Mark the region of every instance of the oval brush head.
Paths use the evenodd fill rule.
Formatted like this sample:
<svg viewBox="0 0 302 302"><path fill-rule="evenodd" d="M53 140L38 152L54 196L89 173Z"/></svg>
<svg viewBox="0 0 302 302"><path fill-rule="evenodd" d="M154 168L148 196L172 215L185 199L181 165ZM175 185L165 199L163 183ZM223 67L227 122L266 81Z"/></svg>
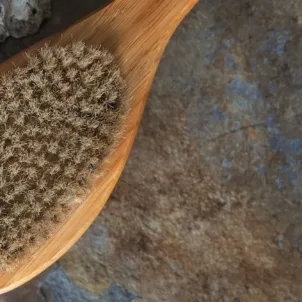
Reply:
<svg viewBox="0 0 302 302"><path fill-rule="evenodd" d="M118 136L121 119L126 109L122 80L118 68L115 64L111 55L105 50L87 46L83 43L79 42L63 47L54 47L46 46L34 56L28 56L28 65L4 75L0 78L0 267L4 267L23 252L45 239L63 215L67 213L73 203L84 198L89 190L89 181L99 165L110 151Z"/></svg>

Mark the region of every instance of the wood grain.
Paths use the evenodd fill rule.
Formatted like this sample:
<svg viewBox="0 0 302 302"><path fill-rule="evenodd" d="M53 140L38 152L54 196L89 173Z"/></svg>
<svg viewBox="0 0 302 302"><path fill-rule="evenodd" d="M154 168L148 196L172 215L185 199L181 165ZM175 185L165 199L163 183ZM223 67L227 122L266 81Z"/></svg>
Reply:
<svg viewBox="0 0 302 302"><path fill-rule="evenodd" d="M103 45L113 52L120 66L127 84L131 107L130 112L124 124L125 134L121 142L110 156L106 169L106 174L102 178L95 180L92 191L86 201L77 207L48 240L34 251L26 255L26 261L19 265L14 271L0 274L0 295L23 284L43 271L57 260L76 242L92 223L103 207L117 182L126 162L136 135L149 91L159 62L166 45L177 26L198 0L116 0L104 8L63 32L40 42L27 50L27 52L36 52L46 41L53 45L57 44L63 45L74 40L82 40L91 45ZM22 52L0 66L0 72L8 71L16 66L22 66L27 62Z"/></svg>

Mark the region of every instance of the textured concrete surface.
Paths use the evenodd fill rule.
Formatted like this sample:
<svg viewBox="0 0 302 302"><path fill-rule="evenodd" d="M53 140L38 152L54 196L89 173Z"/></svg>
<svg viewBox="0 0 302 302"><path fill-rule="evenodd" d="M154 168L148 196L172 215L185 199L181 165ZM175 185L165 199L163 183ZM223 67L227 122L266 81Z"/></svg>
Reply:
<svg viewBox="0 0 302 302"><path fill-rule="evenodd" d="M125 170L105 209L81 240L66 254L46 277L39 278L37 287L44 292L45 301L79 301L102 301L114 293L113 301L236 302L254 301L261 302L297 302L302 300L302 265L301 261L302 245L301 158L302 154L301 127L301 88L302 80L301 65L302 1L256 0L249 1L227 0L205 0L200 2L179 28L167 48L156 77L136 142Z"/></svg>

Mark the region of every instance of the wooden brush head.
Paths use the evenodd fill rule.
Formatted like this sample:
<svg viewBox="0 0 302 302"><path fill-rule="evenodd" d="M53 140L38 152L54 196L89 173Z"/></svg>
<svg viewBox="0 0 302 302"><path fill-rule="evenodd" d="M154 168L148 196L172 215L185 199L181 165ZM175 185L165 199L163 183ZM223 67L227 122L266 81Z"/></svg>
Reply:
<svg viewBox="0 0 302 302"><path fill-rule="evenodd" d="M64 31L63 35L58 34L38 43L29 49L29 53L35 53L47 42L51 45L66 45L75 39L84 41L90 45L103 45L111 51L116 59L127 86L126 93L129 104L129 111L122 124L123 136L106 161L106 169L103 176L94 180L92 190L83 203L73 209L69 216L57 225L56 229L46 242L24 255L25 261L21 263L16 262L16 266L13 271L0 274L0 294L13 289L29 280L44 270L53 263L69 249L91 224L103 207L113 189L124 167L136 135L150 87L163 51L168 41L178 24L198 0L146 0L142 1L132 0L115 0L108 6ZM0 72L11 70L18 66L24 66L26 62L24 55L20 54L0 66Z"/></svg>
<svg viewBox="0 0 302 302"><path fill-rule="evenodd" d="M120 72L111 55L104 49L86 46L81 41L64 46L44 46L35 56L28 56L28 66L16 69L0 77L0 215L1 219L0 230L0 269L6 268L10 262L29 248L32 248L51 233L54 224L66 216L72 204L83 200L89 191L89 181L97 168L110 151L118 136L120 121L126 110L126 106Z"/></svg>

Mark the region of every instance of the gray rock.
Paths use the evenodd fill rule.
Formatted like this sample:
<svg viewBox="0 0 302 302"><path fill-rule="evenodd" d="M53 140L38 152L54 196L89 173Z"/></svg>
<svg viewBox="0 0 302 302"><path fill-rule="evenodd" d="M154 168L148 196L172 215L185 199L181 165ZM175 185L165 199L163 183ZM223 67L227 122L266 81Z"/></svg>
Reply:
<svg viewBox="0 0 302 302"><path fill-rule="evenodd" d="M15 38L20 38L33 33L37 32L43 20L51 16L51 0L0 0L0 42L4 41L7 37L11 36Z"/></svg>

